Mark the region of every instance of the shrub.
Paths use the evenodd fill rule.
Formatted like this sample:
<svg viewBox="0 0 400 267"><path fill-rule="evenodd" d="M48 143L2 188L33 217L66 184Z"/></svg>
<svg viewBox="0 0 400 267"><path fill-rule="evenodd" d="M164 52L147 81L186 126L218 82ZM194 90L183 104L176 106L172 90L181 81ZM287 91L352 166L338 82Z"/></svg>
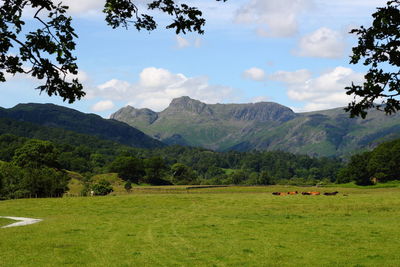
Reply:
<svg viewBox="0 0 400 267"><path fill-rule="evenodd" d="M94 193L94 195L106 195L114 191L112 187L110 182L103 179L97 183L93 185L92 184L92 189Z"/></svg>

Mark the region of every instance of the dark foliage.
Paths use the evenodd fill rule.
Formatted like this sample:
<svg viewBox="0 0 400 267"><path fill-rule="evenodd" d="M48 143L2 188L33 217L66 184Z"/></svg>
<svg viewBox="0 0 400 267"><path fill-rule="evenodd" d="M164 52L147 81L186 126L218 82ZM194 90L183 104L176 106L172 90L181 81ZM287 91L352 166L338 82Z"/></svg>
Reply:
<svg viewBox="0 0 400 267"><path fill-rule="evenodd" d="M54 146L51 142L33 139L27 141L24 145L16 150L14 154L13 161L14 164L23 168L36 168L36 169L44 167L55 168L59 169L60 167L58 160L59 152Z"/></svg>
<svg viewBox="0 0 400 267"><path fill-rule="evenodd" d="M372 16L374 19L371 27L367 28L362 26L358 29L353 29L350 33L358 34L358 46L354 47L350 63L356 64L363 60L363 65L370 67L365 77L365 81L362 86L353 84L346 88L348 95L354 95L354 100L347 106L346 111L350 112L351 117L358 116L365 118L367 114L367 110L371 108L382 110L389 114L396 112L400 109L400 103L399 99L400 91L400 73L399 69L400 65L400 0L392 0L387 2L387 6L383 8L379 8ZM379 100L381 103L374 103Z"/></svg>
<svg viewBox="0 0 400 267"><path fill-rule="evenodd" d="M164 144L148 136L142 132L124 123L114 120L108 120L94 114L87 114L68 108L51 104L20 104L10 109L3 109L0 115L0 120L1 117L19 121L29 122L49 127L55 127L84 134L95 136L99 138L109 140L131 146L136 147L151 148L164 146Z"/></svg>
<svg viewBox="0 0 400 267"><path fill-rule="evenodd" d="M124 180L127 181L134 183L138 183L141 178L144 177L145 173L144 163L143 160L135 158L136 157L123 156L119 156L121 157L117 157L110 165L109 168L110 172L114 172L119 174L117 175Z"/></svg>
<svg viewBox="0 0 400 267"><path fill-rule="evenodd" d="M395 180L400 180L400 139L393 141L384 143L380 145L372 151L354 155L350 160L346 167L339 172L338 179L339 182L345 182L354 181L360 185L371 185L374 181L385 182Z"/></svg>
<svg viewBox="0 0 400 267"><path fill-rule="evenodd" d="M56 169L46 167L34 168L23 168L10 163L4 163L0 163L0 184L2 185L0 188L0 198L6 199L11 198L45 197L61 197L67 189L68 177L64 172Z"/></svg>
<svg viewBox="0 0 400 267"><path fill-rule="evenodd" d="M113 192L113 189L110 182L105 180L100 180L99 182L94 184L91 189L93 190L94 194L95 195L102 196L107 195L112 192Z"/></svg>

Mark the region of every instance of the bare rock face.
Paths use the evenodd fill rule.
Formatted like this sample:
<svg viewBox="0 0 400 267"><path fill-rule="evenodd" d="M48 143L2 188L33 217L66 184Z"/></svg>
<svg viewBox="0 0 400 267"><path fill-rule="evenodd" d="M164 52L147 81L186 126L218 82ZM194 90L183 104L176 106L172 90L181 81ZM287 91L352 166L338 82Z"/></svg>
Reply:
<svg viewBox="0 0 400 267"><path fill-rule="evenodd" d="M206 104L200 101L185 96L179 98L173 99L168 108L159 113L153 111L149 109L137 109L130 106L123 108L111 115L111 118L117 120L133 125L141 124L148 125L152 124L160 118L166 118L173 119L174 116L186 114L191 117L200 116L214 120L254 121L255 122L275 122L280 123L288 121L298 116L289 108L279 104L271 102L263 102L252 104Z"/></svg>
<svg viewBox="0 0 400 267"><path fill-rule="evenodd" d="M245 104L239 105L230 112L230 116L234 119L246 121L254 121L265 122L270 121L281 122L285 122L292 119L296 117L296 115L290 108L280 105L276 103L268 102L259 102L261 103L249 104Z"/></svg>
<svg viewBox="0 0 400 267"><path fill-rule="evenodd" d="M133 107L129 106L123 108L112 114L110 118L116 120L123 121L129 124L129 121L135 120L136 121L140 121L149 125L153 123L158 118L158 114L155 112L151 110L146 108L142 109L137 109Z"/></svg>
<svg viewBox="0 0 400 267"><path fill-rule="evenodd" d="M187 96L183 96L183 97L173 99L169 106L164 112L164 113L185 112L185 111L197 114L212 115L213 113L210 107L206 104L200 101L192 99L191 98Z"/></svg>

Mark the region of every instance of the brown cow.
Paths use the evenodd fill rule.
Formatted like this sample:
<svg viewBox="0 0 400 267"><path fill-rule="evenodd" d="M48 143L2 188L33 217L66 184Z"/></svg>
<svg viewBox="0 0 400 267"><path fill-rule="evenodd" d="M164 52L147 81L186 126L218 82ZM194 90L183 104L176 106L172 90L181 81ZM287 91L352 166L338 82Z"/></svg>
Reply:
<svg viewBox="0 0 400 267"><path fill-rule="evenodd" d="M302 195L310 195L310 192L302 192Z"/></svg>
<svg viewBox="0 0 400 267"><path fill-rule="evenodd" d="M322 193L327 196L331 196L335 195L339 193L338 191L333 191L335 192L328 192Z"/></svg>
<svg viewBox="0 0 400 267"><path fill-rule="evenodd" d="M298 191L292 191L294 192L289 192L286 194L291 195L297 195L298 193Z"/></svg>

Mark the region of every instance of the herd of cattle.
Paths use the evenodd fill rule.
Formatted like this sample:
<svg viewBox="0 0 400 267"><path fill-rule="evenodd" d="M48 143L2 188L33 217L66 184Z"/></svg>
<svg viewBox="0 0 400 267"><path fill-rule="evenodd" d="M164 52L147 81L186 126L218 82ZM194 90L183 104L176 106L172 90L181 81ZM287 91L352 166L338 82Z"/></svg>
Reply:
<svg viewBox="0 0 400 267"><path fill-rule="evenodd" d="M296 195L300 193L298 191L294 191L292 192L275 192L271 193L274 195L281 196L292 195ZM314 191L311 191L307 192L301 192L302 195L321 195L321 192ZM333 191L335 192L324 192L323 195L330 196L331 196L335 195L339 193L338 191Z"/></svg>

